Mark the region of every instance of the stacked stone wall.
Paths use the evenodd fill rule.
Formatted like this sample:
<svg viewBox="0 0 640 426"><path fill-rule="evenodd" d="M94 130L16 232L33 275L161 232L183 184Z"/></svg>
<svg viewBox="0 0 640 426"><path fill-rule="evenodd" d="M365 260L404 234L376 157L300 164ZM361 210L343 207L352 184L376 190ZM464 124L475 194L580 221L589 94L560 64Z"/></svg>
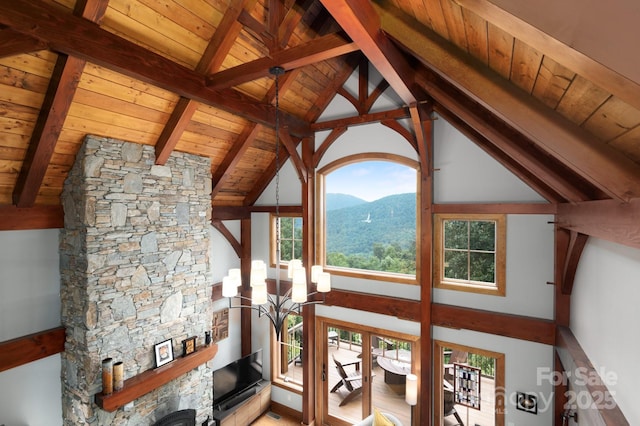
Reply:
<svg viewBox="0 0 640 426"><path fill-rule="evenodd" d="M125 379L155 367L154 345L171 338L175 358L182 356L181 340L198 335L198 342L203 343L205 331L210 329L212 317L208 227L211 215L211 175L209 158L174 152L165 165L155 165L154 147L95 137L87 137L65 184L62 197L65 214L65 227L60 237L62 320L67 332L66 348L62 356L63 416L65 425L99 424L146 425L178 409L193 408L197 410L197 424L201 424L212 412L212 371L210 365L204 365L140 398L113 413L107 413L94 404L94 395L101 391L101 360L108 357L125 364Z"/></svg>

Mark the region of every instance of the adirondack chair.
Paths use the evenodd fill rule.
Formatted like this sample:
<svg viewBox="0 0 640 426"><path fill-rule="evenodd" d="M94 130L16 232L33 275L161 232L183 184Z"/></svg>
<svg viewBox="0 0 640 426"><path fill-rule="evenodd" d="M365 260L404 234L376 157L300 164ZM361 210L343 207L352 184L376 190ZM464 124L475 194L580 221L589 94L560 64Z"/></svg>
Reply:
<svg viewBox="0 0 640 426"><path fill-rule="evenodd" d="M359 367L360 360L342 364L332 355L333 360L341 379L331 390L332 393L337 391L344 386L344 389L348 392L339 405L340 407L348 403L357 397L362 394L362 376ZM349 373L344 370L348 366L355 366L355 370Z"/></svg>

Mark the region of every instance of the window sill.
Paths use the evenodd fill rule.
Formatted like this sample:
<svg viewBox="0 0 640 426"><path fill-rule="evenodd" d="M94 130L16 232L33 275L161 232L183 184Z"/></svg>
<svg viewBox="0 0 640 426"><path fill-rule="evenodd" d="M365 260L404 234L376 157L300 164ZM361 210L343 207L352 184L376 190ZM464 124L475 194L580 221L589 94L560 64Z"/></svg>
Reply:
<svg viewBox="0 0 640 426"><path fill-rule="evenodd" d="M356 278L399 283L403 284L418 285L417 276L405 274L382 272L337 267L325 266L324 270L331 273L332 275Z"/></svg>
<svg viewBox="0 0 640 426"><path fill-rule="evenodd" d="M302 395L303 390L303 386L301 384L293 383L295 382L286 381L280 378L279 378L272 381L272 385L280 388L297 394Z"/></svg>
<svg viewBox="0 0 640 426"><path fill-rule="evenodd" d="M480 294L497 296L502 297L506 297L506 289L499 287L494 287L478 285L447 282L443 282L434 284L434 288L457 291Z"/></svg>

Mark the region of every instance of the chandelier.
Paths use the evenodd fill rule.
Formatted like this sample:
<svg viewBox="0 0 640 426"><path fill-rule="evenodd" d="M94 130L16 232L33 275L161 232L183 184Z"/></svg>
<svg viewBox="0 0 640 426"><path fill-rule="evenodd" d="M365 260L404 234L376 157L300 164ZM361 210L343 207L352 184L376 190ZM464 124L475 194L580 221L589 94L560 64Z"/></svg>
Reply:
<svg viewBox="0 0 640 426"><path fill-rule="evenodd" d="M324 302L324 294L331 290L330 274L323 271L322 265L312 265L310 273L311 282L316 285L316 291L308 293L307 284L307 272L300 259L293 259L288 262L288 277L291 281L291 286L285 293L281 295L280 271L281 267L280 252L280 221L279 198L279 174L280 170L279 157L279 82L278 77L284 74L284 69L280 67L272 67L268 70L275 78L275 136L276 140L275 155L276 166L275 183L275 189L276 203L275 207L276 225L276 276L275 280L276 288L275 296L270 295L267 290L267 264L262 260L252 260L250 278L251 298L246 297L238 294L238 287L242 285L241 271L238 267L230 269L227 276L223 277L222 288L222 296L229 298L229 307L234 308L246 308L258 311L259 316L266 316L274 327L277 338L279 341L287 316L292 313L300 314L302 306ZM251 305L231 305L231 298L251 301ZM309 300L317 293L323 293L323 300Z"/></svg>

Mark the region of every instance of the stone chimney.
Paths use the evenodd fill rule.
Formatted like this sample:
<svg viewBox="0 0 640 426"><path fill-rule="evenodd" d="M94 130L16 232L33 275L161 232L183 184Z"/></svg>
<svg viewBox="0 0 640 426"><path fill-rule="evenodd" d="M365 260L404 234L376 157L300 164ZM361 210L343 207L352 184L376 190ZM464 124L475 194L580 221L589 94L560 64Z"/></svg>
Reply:
<svg viewBox="0 0 640 426"><path fill-rule="evenodd" d="M150 425L168 413L182 409L197 409L197 424L201 424L212 413L212 372L210 363L203 365L111 413L101 410L94 402L94 396L102 390L101 361L108 357L125 364L125 380L155 367L154 345L171 338L175 358L182 356L181 340L196 335L199 343L203 343L205 331L211 329L212 313L209 261L209 226L211 214L211 172L209 158L174 152L165 165L155 165L154 147L96 137L87 137L65 183L62 196L66 224L60 238L62 319L67 335L65 351L62 355L62 395L64 425Z"/></svg>

